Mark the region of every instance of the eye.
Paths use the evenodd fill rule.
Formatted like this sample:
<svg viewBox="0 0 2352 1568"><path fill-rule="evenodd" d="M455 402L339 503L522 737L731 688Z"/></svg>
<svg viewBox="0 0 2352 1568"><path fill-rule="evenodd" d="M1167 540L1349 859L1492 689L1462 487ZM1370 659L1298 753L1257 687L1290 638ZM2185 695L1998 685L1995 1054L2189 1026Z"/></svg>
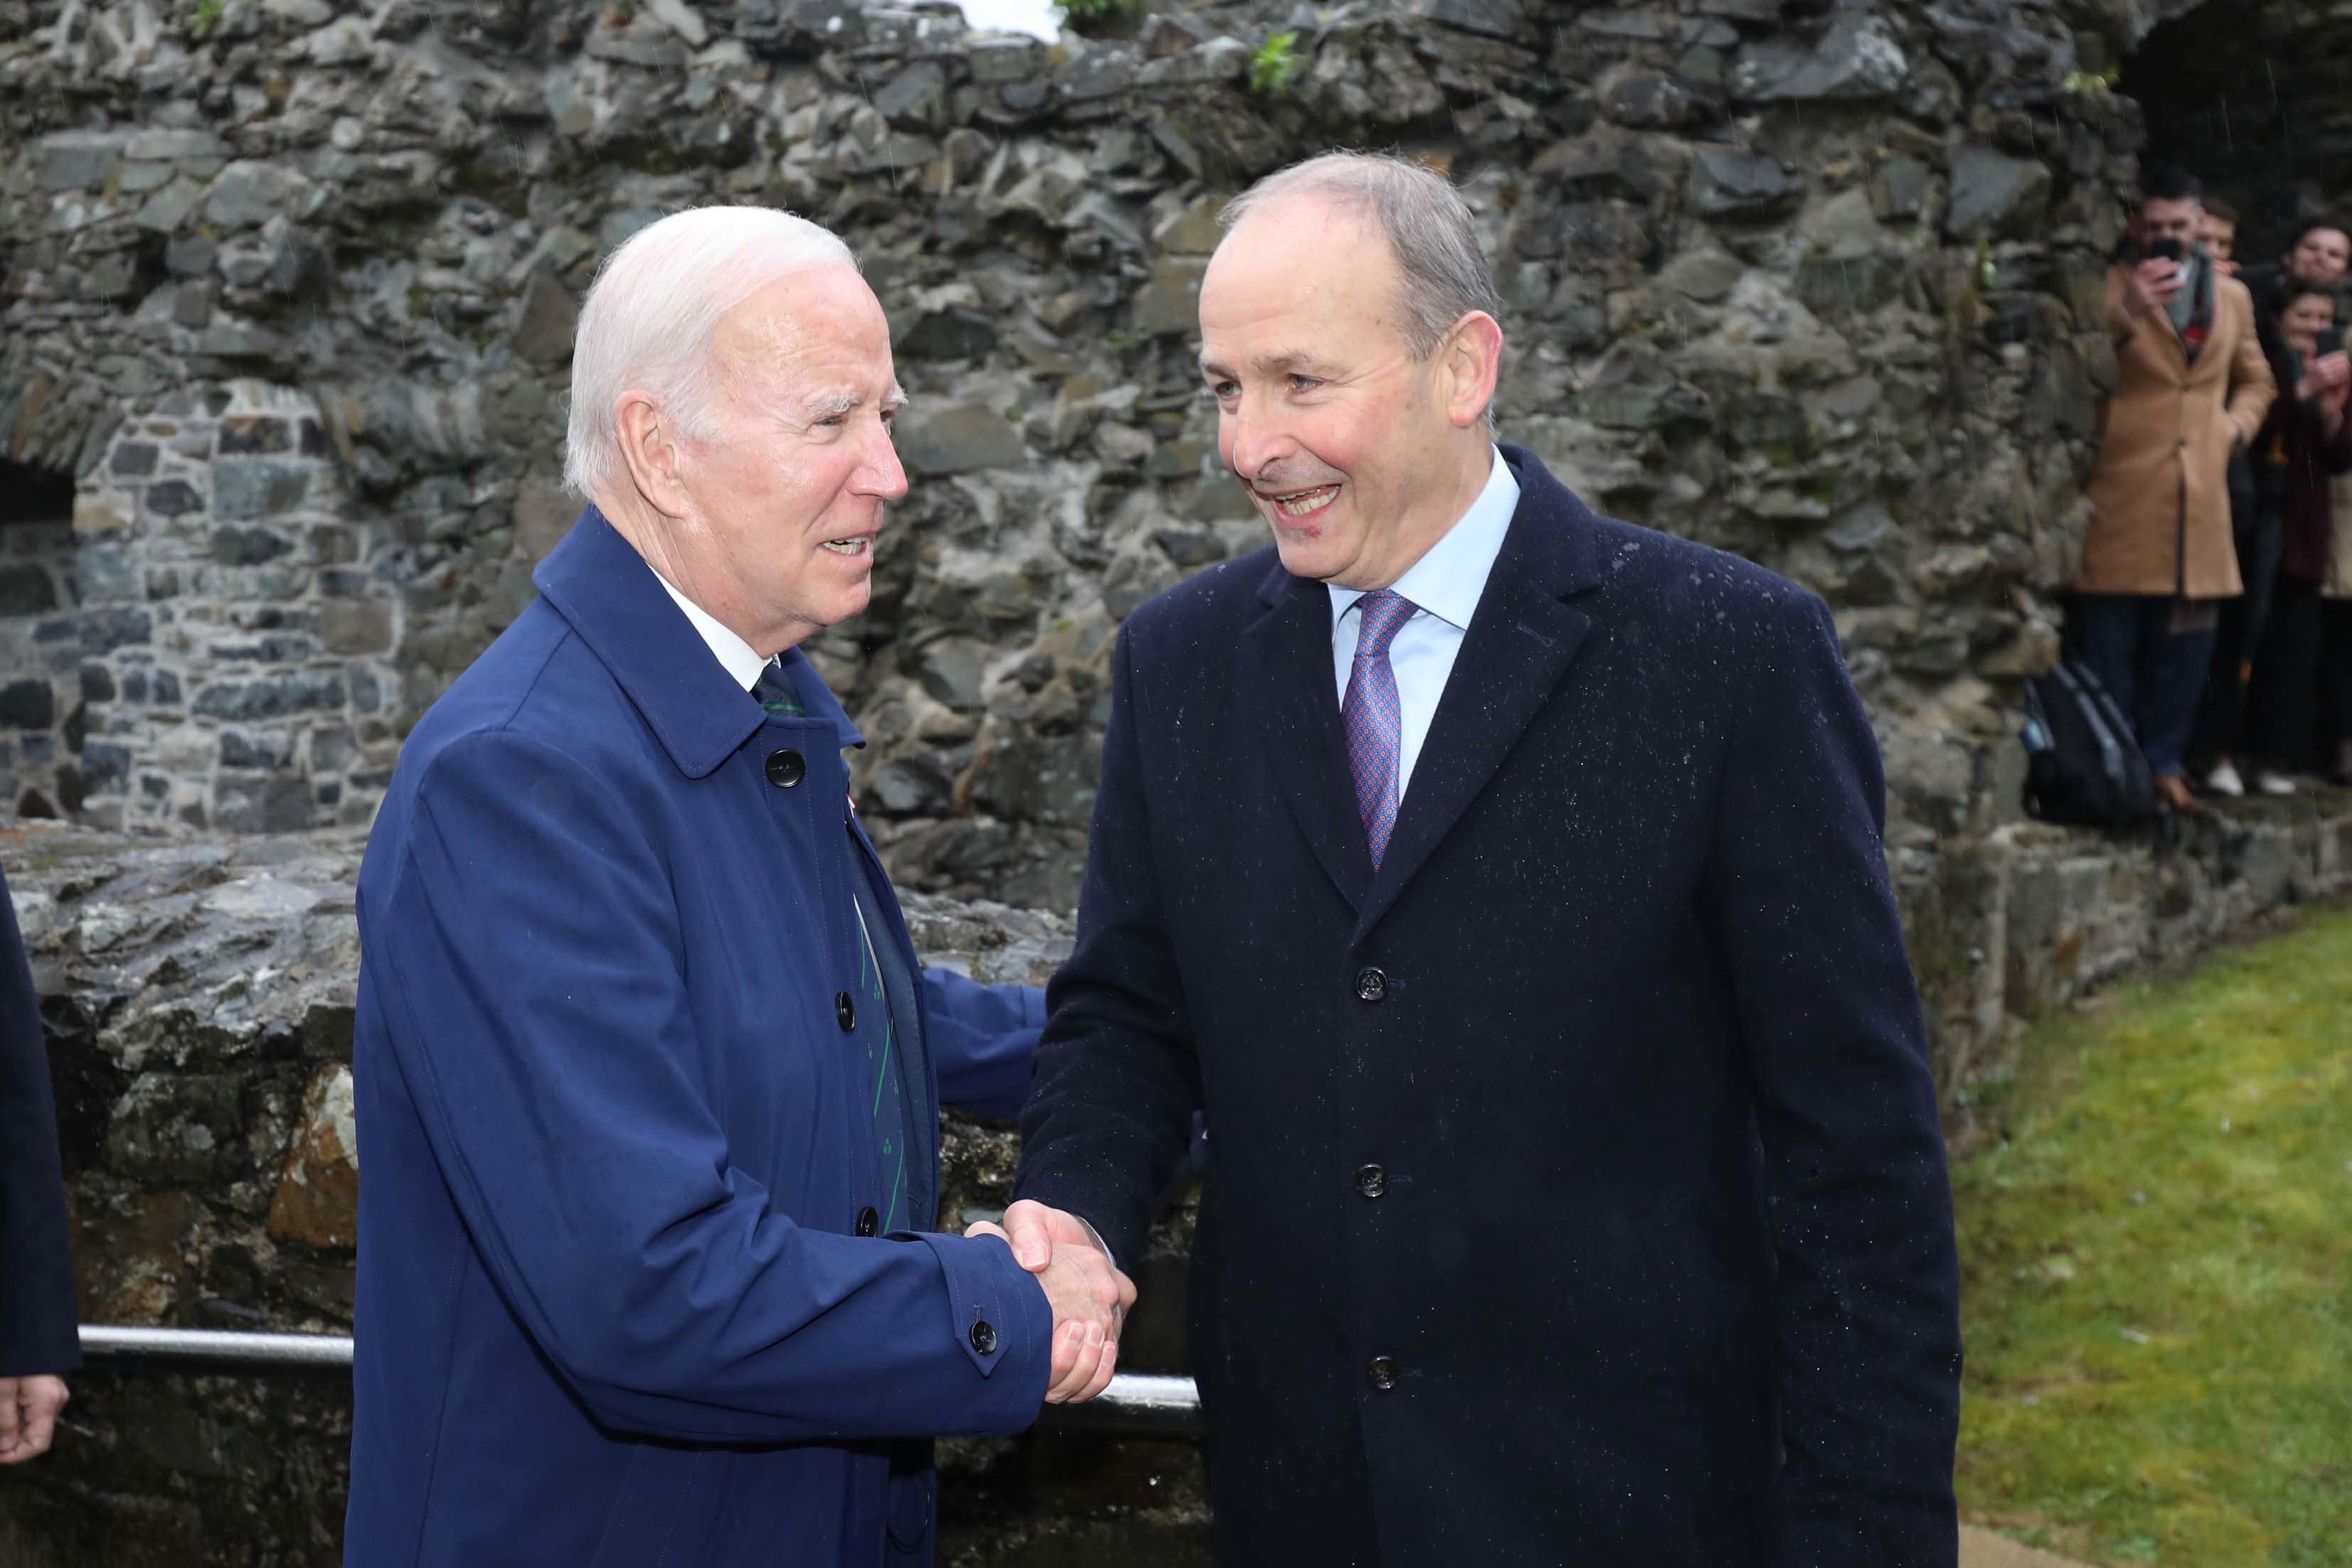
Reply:
<svg viewBox="0 0 2352 1568"><path fill-rule="evenodd" d="M1238 395L1240 389L1236 384L1229 380L1212 382L1207 389L1212 396L1220 401L1227 401Z"/></svg>
<svg viewBox="0 0 2352 1568"><path fill-rule="evenodd" d="M1307 392L1320 386L1324 383L1318 378L1293 373L1287 378L1292 391L1301 393Z"/></svg>

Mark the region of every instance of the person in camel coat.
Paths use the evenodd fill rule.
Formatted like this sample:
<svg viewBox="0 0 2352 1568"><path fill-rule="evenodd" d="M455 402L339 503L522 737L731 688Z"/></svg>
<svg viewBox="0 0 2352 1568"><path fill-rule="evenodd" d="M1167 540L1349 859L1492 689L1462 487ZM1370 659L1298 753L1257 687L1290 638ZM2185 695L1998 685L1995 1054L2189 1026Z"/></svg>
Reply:
<svg viewBox="0 0 2352 1568"><path fill-rule="evenodd" d="M2245 286L2221 272L2193 240L2200 203L2194 180L2173 174L2152 179L2131 229L2135 254L2112 268L2105 287L2105 322L2118 362L2117 387L2103 409L2101 447L2089 491L2094 511L2067 630L2073 647L2130 716L2163 800L2175 808L2190 805L2183 758L2214 638L2219 603L2242 593L2225 483L2228 461L2260 428L2275 393ZM2178 248L2178 261L2161 253L2168 239Z"/></svg>

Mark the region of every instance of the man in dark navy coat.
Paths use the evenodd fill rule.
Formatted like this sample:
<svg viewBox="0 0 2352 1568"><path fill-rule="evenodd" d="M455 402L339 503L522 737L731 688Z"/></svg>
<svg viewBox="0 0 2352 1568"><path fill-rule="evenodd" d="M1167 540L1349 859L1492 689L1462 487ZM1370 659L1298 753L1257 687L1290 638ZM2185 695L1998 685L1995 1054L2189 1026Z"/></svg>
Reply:
<svg viewBox="0 0 2352 1568"><path fill-rule="evenodd" d="M652 225L610 258L583 310L574 360L569 476L595 502L538 570L539 597L407 738L359 878L362 963L353 1059L362 1168L354 1426L345 1552L354 1568L641 1568L652 1564L877 1568L933 1560L931 1434L1019 1431L1046 1401L1090 1398L1108 1383L1130 1286L1099 1257L1072 1253L1033 1279L996 1237L934 1234L940 1101L1011 1115L1025 1094L1041 996L919 968L896 900L852 808L843 751L860 738L797 644L864 608L885 504L906 490L888 426L899 401L884 315L837 238L763 208L702 208Z"/></svg>
<svg viewBox="0 0 2352 1568"><path fill-rule="evenodd" d="M65 1194L61 1180L57 1124L37 997L5 879L0 877L0 1466L23 1463L49 1449L68 1390L62 1374L80 1366Z"/></svg>
<svg viewBox="0 0 2352 1568"><path fill-rule="evenodd" d="M1220 411L1221 451L1274 531L1274 548L1210 571L1139 609L1122 628L1076 953L1052 986L1010 1233L1025 1263L1095 1249L1132 1259L1201 1106L1208 1152L1190 1296L1194 1366L1207 1410L1219 1563L1329 1568L1950 1568L1958 1550L1951 1478L1960 1365L1949 1192L1919 1011L1881 850L1883 783L1873 735L1818 599L1742 560L1593 515L1531 456L1486 434L1502 337L1467 210L1439 177L1393 160L1337 154L1276 175L1238 201L1201 294L1203 374Z"/></svg>

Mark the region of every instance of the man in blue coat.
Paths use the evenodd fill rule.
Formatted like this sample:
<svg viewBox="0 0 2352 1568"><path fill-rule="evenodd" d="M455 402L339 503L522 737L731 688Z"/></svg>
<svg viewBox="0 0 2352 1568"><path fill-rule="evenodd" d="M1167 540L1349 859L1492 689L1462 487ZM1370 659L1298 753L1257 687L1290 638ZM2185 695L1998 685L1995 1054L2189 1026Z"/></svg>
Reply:
<svg viewBox="0 0 2352 1568"><path fill-rule="evenodd" d="M1009 1232L1023 1249L1132 1257L1202 1105L1208 1152L1191 1281L1192 1352L1207 1416L1218 1560L1226 1568L1952 1568L1959 1340L1949 1197L1922 1025L1880 845L1883 785L1872 733L1819 599L1739 559L1593 515L1529 454L1487 433L1502 337L1470 213L1439 177L1393 160L1336 154L1272 177L1240 201L1201 291L1203 377L1219 410L1221 450L1272 529L1273 548L1204 574L1137 611L1120 635L1076 951L1053 986Z"/></svg>
<svg viewBox="0 0 2352 1568"><path fill-rule="evenodd" d="M362 1169L355 1414L345 1555L353 1567L929 1563L932 1557L931 1434L1005 1434L1029 1426L1044 1401L1089 1398L1108 1382L1130 1286L1098 1256L1024 1271L1000 1237L933 1235L940 1100L1005 1116L1024 1100L1039 1009L1036 993L919 970L895 898L853 811L842 751L860 737L796 644L864 608L885 504L906 490L888 427L899 400L883 313L836 237L780 212L713 207L664 219L612 257L582 310L566 475L593 503L536 574L541 595L409 736L358 884L362 956L354 1058Z"/></svg>

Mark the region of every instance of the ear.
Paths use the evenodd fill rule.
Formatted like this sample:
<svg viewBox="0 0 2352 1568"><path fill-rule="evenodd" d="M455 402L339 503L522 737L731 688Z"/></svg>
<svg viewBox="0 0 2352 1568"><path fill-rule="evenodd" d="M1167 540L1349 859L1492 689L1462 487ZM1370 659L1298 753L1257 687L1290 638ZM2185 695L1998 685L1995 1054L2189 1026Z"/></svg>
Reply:
<svg viewBox="0 0 2352 1568"><path fill-rule="evenodd" d="M1457 321L1438 351L1445 383L1443 388L1449 419L1459 428L1467 428L1481 420L1493 399L1498 379L1503 337L1498 322L1485 311L1471 311Z"/></svg>
<svg viewBox="0 0 2352 1568"><path fill-rule="evenodd" d="M686 463L676 424L647 392L634 389L622 394L615 405L615 426L621 448L637 491L658 511L668 517L685 517L693 511L693 503L684 478Z"/></svg>

